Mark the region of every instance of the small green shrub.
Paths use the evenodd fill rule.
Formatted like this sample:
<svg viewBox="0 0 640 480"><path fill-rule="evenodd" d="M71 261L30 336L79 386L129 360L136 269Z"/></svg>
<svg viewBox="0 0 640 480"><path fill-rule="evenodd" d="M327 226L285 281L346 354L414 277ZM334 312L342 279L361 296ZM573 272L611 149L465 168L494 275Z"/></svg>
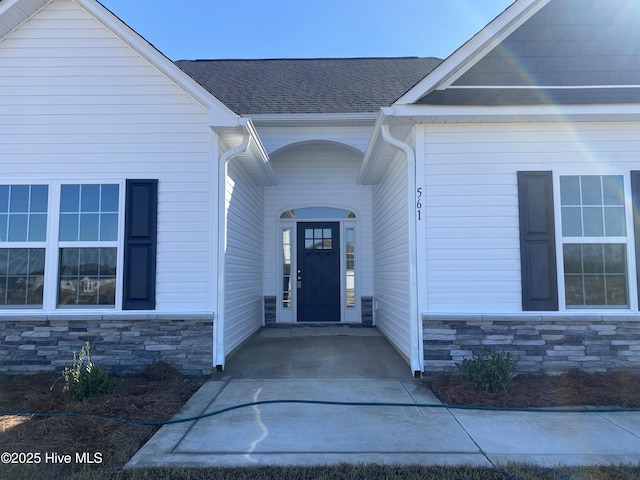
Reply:
<svg viewBox="0 0 640 480"><path fill-rule="evenodd" d="M99 367L94 364L91 358L89 341L82 346L79 356L74 350L72 368L66 367L62 373L62 377L64 382L63 388L63 392L73 399L79 400L83 400L93 396L112 392L116 390L121 383L111 376L104 367Z"/></svg>
<svg viewBox="0 0 640 480"><path fill-rule="evenodd" d="M483 350L481 354L472 358L463 360L462 363L456 363L456 367L465 379L470 382L476 391L484 391L492 393L503 393L509 388L515 375L516 368L519 357L514 358L512 354L508 352L503 352L499 353Z"/></svg>

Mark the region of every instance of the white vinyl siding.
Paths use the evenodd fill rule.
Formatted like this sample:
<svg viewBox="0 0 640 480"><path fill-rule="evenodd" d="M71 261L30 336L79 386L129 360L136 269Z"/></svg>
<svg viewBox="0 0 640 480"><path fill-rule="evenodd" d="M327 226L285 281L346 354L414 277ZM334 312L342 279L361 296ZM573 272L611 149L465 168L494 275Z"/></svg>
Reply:
<svg viewBox="0 0 640 480"><path fill-rule="evenodd" d="M225 295L224 346L227 354L239 345L263 325L262 259L263 241L263 220L262 216L263 188L254 184L237 160L231 160L228 167L226 200L227 216L227 245L225 257Z"/></svg>
<svg viewBox="0 0 640 480"><path fill-rule="evenodd" d="M374 316L376 325L407 359L412 359L411 331L409 257L409 233L407 203L407 164L404 155L398 154L387 169L383 178L379 184L373 187L373 209L374 217L373 232L374 262Z"/></svg>
<svg viewBox="0 0 640 480"><path fill-rule="evenodd" d="M103 25L72 1L57 1L48 5L3 40L0 52L0 183L10 183L28 173L35 184L58 180L64 183L81 183L85 180L112 183L122 182L127 178L155 178L159 179L157 278L157 311L184 312L204 312L212 309L209 287L213 273L209 260L209 227L212 215L209 191L212 133L208 127L209 111Z"/></svg>
<svg viewBox="0 0 640 480"><path fill-rule="evenodd" d="M552 171L555 179L560 175L583 175L626 174L636 168L640 152L640 125L631 123L609 124L557 124L432 125L425 127L426 196L427 292L428 311L434 313L470 313L477 314L522 312L519 242L517 171ZM556 207L556 231L560 231L559 192L554 191ZM563 260L559 251L558 262Z"/></svg>

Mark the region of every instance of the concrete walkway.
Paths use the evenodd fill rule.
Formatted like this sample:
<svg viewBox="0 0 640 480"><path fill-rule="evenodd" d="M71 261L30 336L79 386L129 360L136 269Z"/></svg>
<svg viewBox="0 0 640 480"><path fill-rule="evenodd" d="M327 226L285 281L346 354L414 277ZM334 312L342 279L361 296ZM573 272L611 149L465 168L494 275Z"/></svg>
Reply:
<svg viewBox="0 0 640 480"><path fill-rule="evenodd" d="M127 467L161 466L165 465L192 466L317 465L346 463L364 463L489 466L514 461L527 462L546 466L600 464L638 464L640 456L640 413L556 413L461 410L433 407L342 406L298 404L270 404L243 408L194 421L165 426L128 462ZM422 381L412 379L409 367L375 329L328 326L284 329L264 329L231 358L224 373L215 376L194 395L176 418L186 418L244 403L281 399L422 404L440 404Z"/></svg>

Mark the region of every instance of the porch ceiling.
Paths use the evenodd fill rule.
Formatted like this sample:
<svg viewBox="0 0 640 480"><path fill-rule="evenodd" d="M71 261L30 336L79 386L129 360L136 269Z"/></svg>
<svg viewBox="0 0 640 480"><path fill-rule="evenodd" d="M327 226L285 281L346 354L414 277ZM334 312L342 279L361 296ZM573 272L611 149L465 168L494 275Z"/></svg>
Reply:
<svg viewBox="0 0 640 480"><path fill-rule="evenodd" d="M410 133L415 123L412 119L396 118L388 118L383 115L381 115L366 153L363 162L357 181L362 184L369 185L374 185L380 182L383 177L386 170L398 153L398 149L390 145L383 139L380 131L383 125L388 125L391 135L398 140L405 141Z"/></svg>
<svg viewBox="0 0 640 480"><path fill-rule="evenodd" d="M0 39L2 39L39 10L52 0L2 0L0 3Z"/></svg>
<svg viewBox="0 0 640 480"><path fill-rule="evenodd" d="M245 151L234 156L233 161L239 162L244 168L252 180L256 185L265 186L278 185L278 180L277 175L273 169L268 155L264 147L251 122L244 119L238 127L217 127L213 129L221 136L223 141L231 148L242 144L248 135L250 139L248 147Z"/></svg>

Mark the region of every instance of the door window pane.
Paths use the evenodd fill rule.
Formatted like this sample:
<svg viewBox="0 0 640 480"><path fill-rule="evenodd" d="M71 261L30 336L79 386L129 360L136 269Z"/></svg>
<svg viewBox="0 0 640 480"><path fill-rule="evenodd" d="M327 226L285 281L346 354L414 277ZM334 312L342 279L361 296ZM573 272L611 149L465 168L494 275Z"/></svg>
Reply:
<svg viewBox="0 0 640 480"><path fill-rule="evenodd" d="M317 229L305 229L305 249L326 250L332 250L332 229L323 229L319 228Z"/></svg>

